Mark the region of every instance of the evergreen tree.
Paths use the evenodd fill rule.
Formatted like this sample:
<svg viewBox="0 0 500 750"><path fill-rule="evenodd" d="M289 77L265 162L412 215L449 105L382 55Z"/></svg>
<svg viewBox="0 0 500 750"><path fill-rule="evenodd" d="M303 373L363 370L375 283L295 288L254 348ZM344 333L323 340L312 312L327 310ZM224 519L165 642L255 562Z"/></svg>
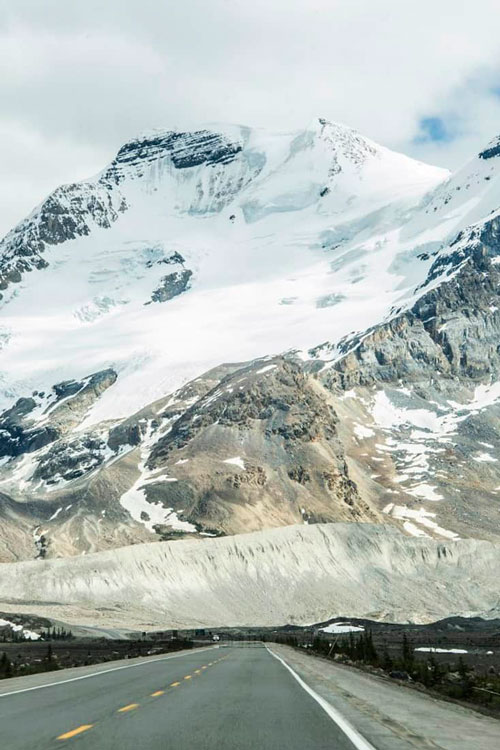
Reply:
<svg viewBox="0 0 500 750"><path fill-rule="evenodd" d="M387 671L392 671L394 664L392 658L391 658L388 650L387 647L385 647L382 659L382 668Z"/></svg>
<svg viewBox="0 0 500 750"><path fill-rule="evenodd" d="M352 632L349 632L349 637L348 650L347 652L350 659L354 659L355 657L355 647L354 638Z"/></svg>
<svg viewBox="0 0 500 750"><path fill-rule="evenodd" d="M471 695L472 691L473 684L470 675L470 668L464 660L460 655L458 663L458 671L460 675L462 682L461 681L462 697L467 698Z"/></svg>
<svg viewBox="0 0 500 750"><path fill-rule="evenodd" d="M467 677L468 677L469 669L468 665L467 665L462 656L460 656L458 662L458 671L463 680Z"/></svg>
<svg viewBox="0 0 500 750"><path fill-rule="evenodd" d="M402 658L404 669L407 671L411 671L413 667L414 663L414 655L412 643L406 635L407 634L403 634L402 653Z"/></svg>
<svg viewBox="0 0 500 750"><path fill-rule="evenodd" d="M372 630L370 629L366 634L365 639L366 657L368 662L373 665L377 665L379 660L375 645L374 646Z"/></svg>
<svg viewBox="0 0 500 750"><path fill-rule="evenodd" d="M432 686L440 683L443 675L442 670L440 666L433 655L428 659L427 666L427 685Z"/></svg>
<svg viewBox="0 0 500 750"><path fill-rule="evenodd" d="M0 678L10 678L13 674L13 667L5 652L4 651L0 659Z"/></svg>

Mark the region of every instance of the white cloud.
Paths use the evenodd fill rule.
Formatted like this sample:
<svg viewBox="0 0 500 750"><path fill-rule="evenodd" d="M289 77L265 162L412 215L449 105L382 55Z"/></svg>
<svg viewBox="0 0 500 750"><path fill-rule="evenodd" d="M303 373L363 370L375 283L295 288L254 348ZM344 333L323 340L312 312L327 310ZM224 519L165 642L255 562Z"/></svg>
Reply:
<svg viewBox="0 0 500 750"><path fill-rule="evenodd" d="M84 3L69 3L62 0L18 0L14 3L0 0L0 102L0 133L11 133L1 139L0 231L5 230L63 179L77 178L103 165L126 138L141 130L157 126L184 126L209 121L232 121L281 129L304 127L315 115L346 122L382 143L425 159L454 167L496 133L499 121L500 99L490 90L500 84L499 15L497 0L477 0L458 8L455 0L422 0L418 3L402 3L398 0L237 0L185 0L181 3L152 0L88 0ZM414 143L420 118L430 116L453 118L459 126L456 140L448 144Z"/></svg>
<svg viewBox="0 0 500 750"><path fill-rule="evenodd" d="M0 227L7 231L25 216L33 207L50 193L57 185L81 179L98 172L110 157L110 153L103 149L96 148L63 136L54 139L42 136L39 132L22 124L0 119L0 162L2 166L2 176L0 180Z"/></svg>

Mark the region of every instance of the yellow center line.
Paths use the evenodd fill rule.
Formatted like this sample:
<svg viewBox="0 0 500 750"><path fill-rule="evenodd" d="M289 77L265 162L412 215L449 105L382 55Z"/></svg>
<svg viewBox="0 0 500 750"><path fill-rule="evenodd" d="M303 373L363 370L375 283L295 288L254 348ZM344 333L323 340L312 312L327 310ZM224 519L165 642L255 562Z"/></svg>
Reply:
<svg viewBox="0 0 500 750"><path fill-rule="evenodd" d="M139 707L139 704L135 703L131 703L119 709L118 708L118 712L127 712L135 709Z"/></svg>
<svg viewBox="0 0 500 750"><path fill-rule="evenodd" d="M201 670L199 669L195 670L194 669L195 674L201 674Z"/></svg>
<svg viewBox="0 0 500 750"><path fill-rule="evenodd" d="M155 697L163 695L165 691L163 690L159 690L154 692L151 694L151 697Z"/></svg>
<svg viewBox="0 0 500 750"><path fill-rule="evenodd" d="M175 687L180 685L180 682L173 682L172 684L171 682L171 687Z"/></svg>
<svg viewBox="0 0 500 750"><path fill-rule="evenodd" d="M186 680L187 680L191 679L191 675L188 675L183 678Z"/></svg>
<svg viewBox="0 0 500 750"><path fill-rule="evenodd" d="M207 669L207 665L203 665L201 668L202 670Z"/></svg>
<svg viewBox="0 0 500 750"><path fill-rule="evenodd" d="M93 723L88 725L82 725L79 727L65 733L57 737L58 740L64 740L69 739L86 731L93 727Z"/></svg>

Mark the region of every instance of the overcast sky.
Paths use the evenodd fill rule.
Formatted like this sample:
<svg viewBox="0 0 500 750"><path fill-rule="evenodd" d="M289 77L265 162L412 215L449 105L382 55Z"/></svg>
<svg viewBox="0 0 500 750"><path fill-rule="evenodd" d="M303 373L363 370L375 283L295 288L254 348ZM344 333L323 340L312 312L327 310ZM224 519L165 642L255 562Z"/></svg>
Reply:
<svg viewBox="0 0 500 750"><path fill-rule="evenodd" d="M209 121L228 121L283 130L305 127L316 115L344 122L383 144L437 164L455 168L500 131L500 0L245 0L0 0L0 234L6 231L58 184L86 177L101 169L127 138L152 127L187 127Z"/></svg>

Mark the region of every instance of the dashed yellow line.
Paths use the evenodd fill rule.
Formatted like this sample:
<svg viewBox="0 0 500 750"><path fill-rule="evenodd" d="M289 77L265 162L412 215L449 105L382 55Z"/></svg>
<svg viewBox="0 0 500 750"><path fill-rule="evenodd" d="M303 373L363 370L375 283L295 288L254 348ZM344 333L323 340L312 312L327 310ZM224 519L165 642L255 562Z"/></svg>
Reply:
<svg viewBox="0 0 500 750"><path fill-rule="evenodd" d="M95 725L91 724L86 725L82 725L79 727L65 733L57 737L58 740L64 740L69 739L91 729Z"/></svg>
<svg viewBox="0 0 500 750"><path fill-rule="evenodd" d="M58 736L56 740L64 740L72 738L93 728L94 724L85 724ZM128 712L139 708L139 703L132 703L118 709L117 712L122 713ZM202 674L201 670L204 670L222 660L221 658L202 666L198 669L194 670L194 674ZM153 697L158 697L165 694L165 690L157 690L150 694ZM170 684L170 687L178 687L181 683L177 681ZM188 680L192 679L192 675L186 675L183 680Z"/></svg>

